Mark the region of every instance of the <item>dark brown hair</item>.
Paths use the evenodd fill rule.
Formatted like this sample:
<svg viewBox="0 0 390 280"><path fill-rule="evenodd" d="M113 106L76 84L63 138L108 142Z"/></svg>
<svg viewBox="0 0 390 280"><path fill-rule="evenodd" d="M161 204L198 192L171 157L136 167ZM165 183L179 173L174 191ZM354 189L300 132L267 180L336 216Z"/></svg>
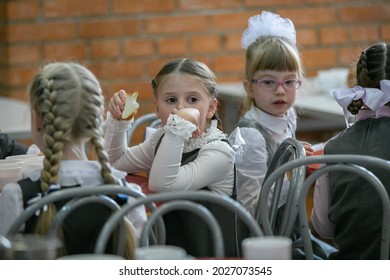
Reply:
<svg viewBox="0 0 390 280"><path fill-rule="evenodd" d="M375 88L379 89L380 85L380 81L385 79L390 81L390 45L383 42L381 42L373 45L362 51L356 66L356 79L357 85L362 87ZM352 101L348 108L348 109L352 114L356 115L364 104L361 99Z"/></svg>

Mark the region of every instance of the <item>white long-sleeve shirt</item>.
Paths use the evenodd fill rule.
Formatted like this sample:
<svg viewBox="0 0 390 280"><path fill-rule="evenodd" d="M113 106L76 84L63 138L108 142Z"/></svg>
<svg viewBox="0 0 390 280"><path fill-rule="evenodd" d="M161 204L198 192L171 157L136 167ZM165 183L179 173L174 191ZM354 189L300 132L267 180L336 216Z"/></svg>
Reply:
<svg viewBox="0 0 390 280"><path fill-rule="evenodd" d="M234 146L238 139L241 138L241 143L236 154L237 182L237 197L239 202L250 212L254 215L256 208L259 194L268 168L267 164L269 156L267 151L265 138L258 129L250 127L237 127L231 134L229 138ZM266 113L253 106L244 116L244 118L258 122L269 131L275 142L280 143L288 137L292 137L296 129L296 116L294 110L290 109L284 117L276 117ZM286 177L282 189L281 196L279 202L279 206L283 205L286 200L289 183Z"/></svg>
<svg viewBox="0 0 390 280"><path fill-rule="evenodd" d="M177 116L174 119L174 124L159 128L147 139L141 144L131 147L127 147L126 131L131 127L131 121L119 121L115 119L108 113L106 122L107 126L105 137L105 148L108 152L111 164L118 169L131 173L146 171L149 172L149 189L153 192L180 191L197 190L208 186L211 191L222 194L231 195L234 183L234 151L227 142L219 141L227 136L213 125L206 132L196 138L191 138L191 134L194 129L193 124ZM197 158L186 165L181 165L182 154L196 149L200 148ZM157 143L163 134L165 134L161 141L156 154L155 150ZM167 123L173 123L172 114Z"/></svg>
<svg viewBox="0 0 390 280"><path fill-rule="evenodd" d="M314 191L313 200L313 207L311 215L311 222L314 228L319 235L324 238L329 239L333 239L334 235L334 224L330 221L328 217L328 213L330 206L330 202L332 193L332 189L330 185L329 178L329 173L323 175L316 180Z"/></svg>

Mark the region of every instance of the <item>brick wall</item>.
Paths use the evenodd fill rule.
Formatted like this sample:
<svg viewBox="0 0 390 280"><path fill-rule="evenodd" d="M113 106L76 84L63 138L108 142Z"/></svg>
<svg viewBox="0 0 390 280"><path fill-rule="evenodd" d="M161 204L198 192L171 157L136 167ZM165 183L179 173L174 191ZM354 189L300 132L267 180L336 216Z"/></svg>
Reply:
<svg viewBox="0 0 390 280"><path fill-rule="evenodd" d="M25 89L33 74L43 62L58 60L77 60L89 66L100 80L107 98L115 91L122 88L129 91L140 90L141 114L153 111L152 91L149 82L161 65L174 57L193 57L201 60L208 64L216 74L219 82L239 81L243 78L244 52L240 46L241 33L247 26L247 18L264 10L272 11L292 20L297 28L297 41L301 44L304 64L309 75L315 75L318 70L336 67L344 67L355 61L360 50L374 42L382 40L390 41L390 0L188 0L0 0L0 95L25 100Z"/></svg>

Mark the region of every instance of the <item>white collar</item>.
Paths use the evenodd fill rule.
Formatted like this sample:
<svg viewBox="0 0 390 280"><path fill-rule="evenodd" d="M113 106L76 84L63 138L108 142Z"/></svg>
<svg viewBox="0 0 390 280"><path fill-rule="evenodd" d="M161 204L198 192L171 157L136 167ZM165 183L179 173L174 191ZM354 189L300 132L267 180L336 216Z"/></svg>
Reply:
<svg viewBox="0 0 390 280"><path fill-rule="evenodd" d="M249 118L261 123L262 127L263 126L275 134L279 135L284 134L283 132L288 130L289 125L292 131L296 131L296 117L295 110L292 108L289 109L283 117L277 117L267 113L252 105L250 109L246 114Z"/></svg>
<svg viewBox="0 0 390 280"><path fill-rule="evenodd" d="M93 161L70 160L62 160L58 176L59 180L57 185L64 186L73 186L77 185L90 186L94 186L98 185L103 184L103 179L101 175L101 167L98 161ZM120 171L111 167L113 177L120 179L125 178L127 172ZM31 174L29 178L34 181L38 180L40 177L40 170Z"/></svg>

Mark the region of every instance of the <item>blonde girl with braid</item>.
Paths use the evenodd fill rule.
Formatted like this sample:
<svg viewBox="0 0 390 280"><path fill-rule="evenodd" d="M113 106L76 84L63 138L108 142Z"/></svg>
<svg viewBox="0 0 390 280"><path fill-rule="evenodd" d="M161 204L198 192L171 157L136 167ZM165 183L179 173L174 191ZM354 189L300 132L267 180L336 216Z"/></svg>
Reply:
<svg viewBox="0 0 390 280"><path fill-rule="evenodd" d="M316 183L314 195L314 206L311 219L312 228L323 238L333 241L339 251L330 255L330 259L380 259L380 252L382 209L379 197L370 185L356 174L345 172L333 172L319 178ZM356 85L351 88L334 90L333 94L337 102L343 109L347 125L346 129L327 142L324 149L324 154L345 154L368 155L390 160L390 149L388 148L390 141L390 43L379 42L362 51L356 65ZM386 190L390 195L390 174L382 170L370 170L384 183ZM348 119L354 114L356 121L351 125L347 123Z"/></svg>
<svg viewBox="0 0 390 280"><path fill-rule="evenodd" d="M5 235L10 225L25 208L39 198L59 189L74 187L92 187L104 184L121 184L141 193L141 189L138 185L125 183L126 173L115 169L111 168L107 160L107 155L103 148L102 126L104 107L104 97L99 83L93 73L80 64L69 62L57 62L48 64L41 69L34 77L28 91L31 105L31 125L32 139L45 155L43 169L16 183L5 185L0 198L0 234ZM63 230L65 254L92 253L96 239L104 222L111 212L100 205L86 205L76 211L65 220ZM26 223L24 233L46 234L61 203L49 205L41 210L38 216L31 219ZM131 258L136 242L135 234L139 234L146 219L145 209L140 207L128 214L129 220L133 226L133 230L129 232L129 239L127 245L127 258ZM97 161L89 161L85 148L87 143L91 144L96 153Z"/></svg>

